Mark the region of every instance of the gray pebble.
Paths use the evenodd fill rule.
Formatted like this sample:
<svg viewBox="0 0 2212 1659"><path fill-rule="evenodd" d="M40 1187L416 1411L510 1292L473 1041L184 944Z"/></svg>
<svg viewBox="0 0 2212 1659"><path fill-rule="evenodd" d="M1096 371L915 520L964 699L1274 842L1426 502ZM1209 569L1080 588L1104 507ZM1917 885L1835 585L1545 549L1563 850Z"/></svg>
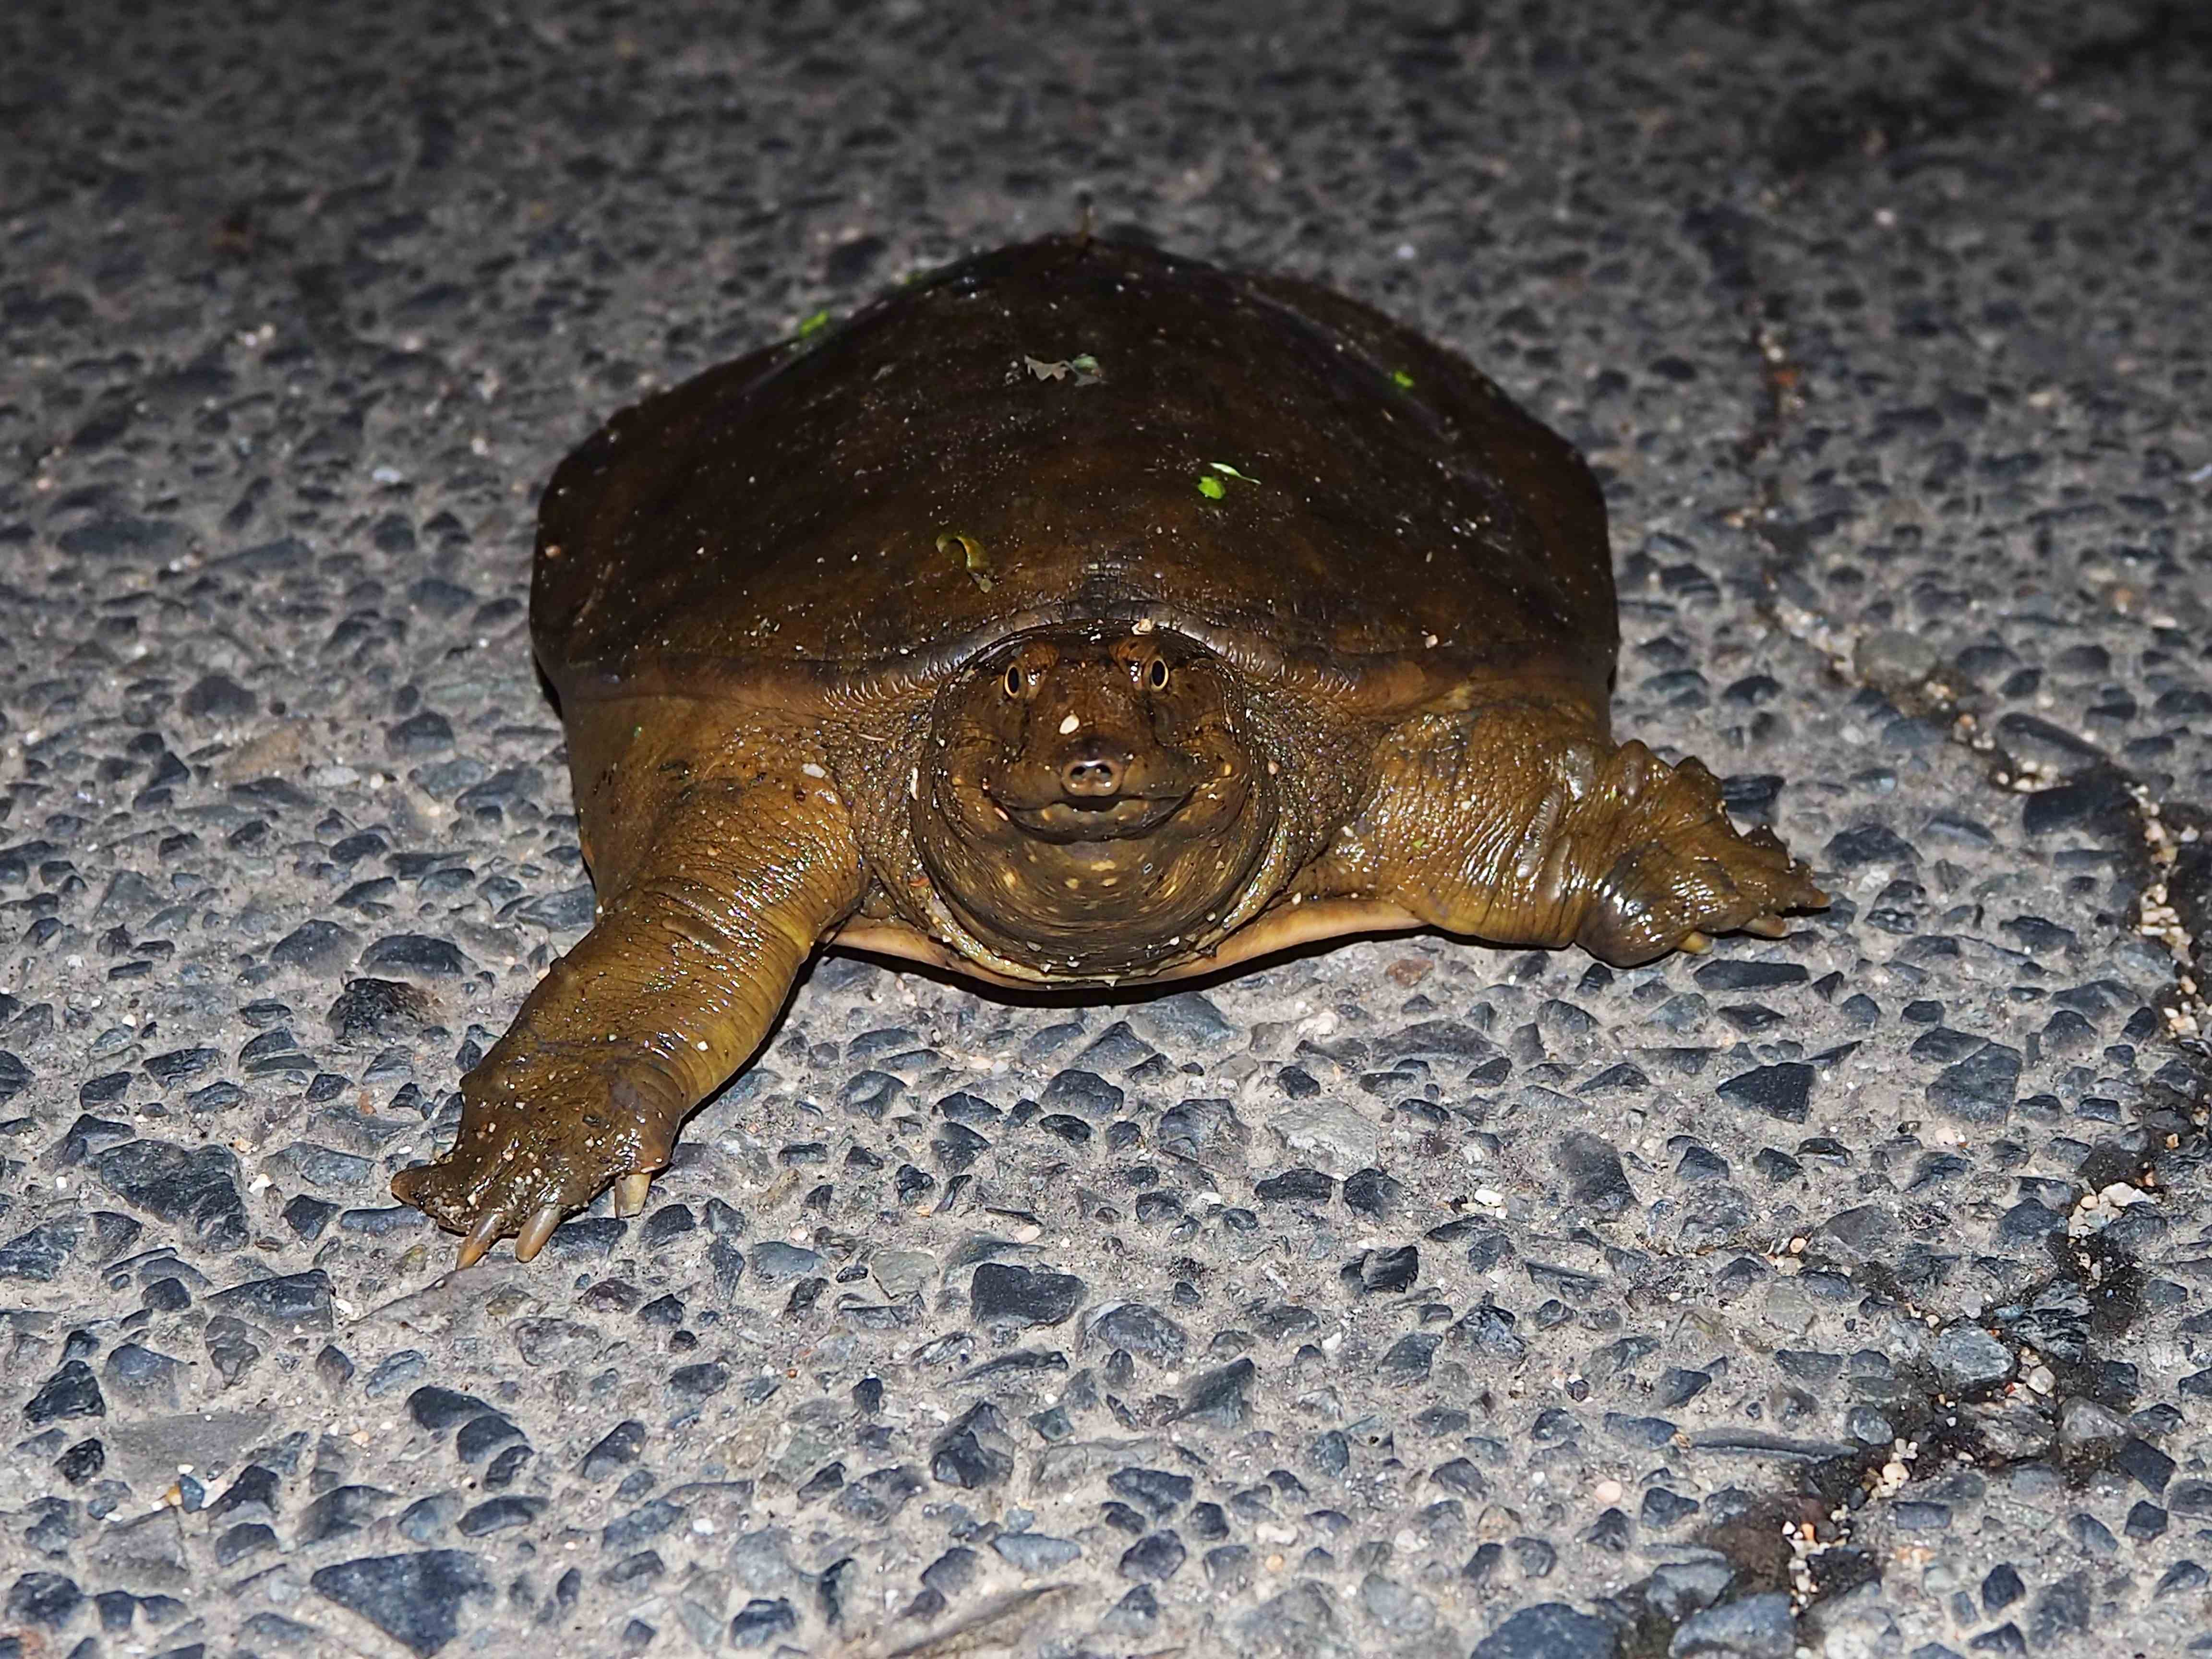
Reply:
<svg viewBox="0 0 2212 1659"><path fill-rule="evenodd" d="M1692 1615L1676 1630L1668 1647L1670 1659L1795 1659L1798 1635L1787 1593L1767 1591L1707 1608Z"/></svg>
<svg viewBox="0 0 2212 1659"><path fill-rule="evenodd" d="M1472 1659L1616 1659L1620 1647L1612 1625L1556 1601L1527 1606L1508 1617L1498 1627L1475 1644Z"/></svg>

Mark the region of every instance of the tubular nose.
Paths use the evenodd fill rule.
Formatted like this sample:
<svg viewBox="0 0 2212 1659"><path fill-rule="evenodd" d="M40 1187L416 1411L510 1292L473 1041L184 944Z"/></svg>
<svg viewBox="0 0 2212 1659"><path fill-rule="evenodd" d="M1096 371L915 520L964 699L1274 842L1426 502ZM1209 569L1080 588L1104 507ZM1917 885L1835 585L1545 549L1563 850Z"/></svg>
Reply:
<svg viewBox="0 0 2212 1659"><path fill-rule="evenodd" d="M1111 798L1123 787L1127 769L1127 757L1100 748L1088 746L1066 761L1062 769L1061 781L1064 793L1070 797L1093 799Z"/></svg>

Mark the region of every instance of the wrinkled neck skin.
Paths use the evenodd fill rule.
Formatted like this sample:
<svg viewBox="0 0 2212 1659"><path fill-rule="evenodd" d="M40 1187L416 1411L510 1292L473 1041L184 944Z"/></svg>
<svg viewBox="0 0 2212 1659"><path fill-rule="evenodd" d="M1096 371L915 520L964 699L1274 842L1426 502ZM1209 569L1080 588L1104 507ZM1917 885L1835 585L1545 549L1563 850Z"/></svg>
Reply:
<svg viewBox="0 0 2212 1659"><path fill-rule="evenodd" d="M1267 904L1297 868L1297 849L1282 810L1280 769L1260 747L1242 676L1202 644L1168 630L1085 623L1039 628L999 642L946 682L935 700L927 748L911 781L910 829L930 889L913 896L927 913L929 929L980 966L1019 979L1105 982L1148 976L1204 954Z"/></svg>

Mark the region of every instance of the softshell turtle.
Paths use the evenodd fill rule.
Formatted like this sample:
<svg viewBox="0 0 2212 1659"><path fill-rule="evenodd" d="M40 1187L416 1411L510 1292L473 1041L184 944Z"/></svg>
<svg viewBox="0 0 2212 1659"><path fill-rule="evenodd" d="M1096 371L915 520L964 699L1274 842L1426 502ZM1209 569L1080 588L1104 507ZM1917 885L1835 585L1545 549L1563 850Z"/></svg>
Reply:
<svg viewBox="0 0 2212 1659"><path fill-rule="evenodd" d="M396 1176L394 1193L462 1234L464 1266L508 1234L524 1259L611 1182L618 1212L636 1213L684 1117L751 1056L817 945L858 946L1006 985L1127 986L1216 970L1317 939L1427 927L1502 944L1568 946L1631 965L1731 929L1778 934L1779 912L1826 902L1773 834L1732 829L1712 775L1608 734L1618 623L1601 494L1580 456L1464 361L1365 306L1301 281L1237 274L1141 246L1071 235L1009 247L952 265L823 331L715 368L618 414L560 465L542 501L530 612L536 655L558 696L599 917L463 1084L463 1121L451 1152Z"/></svg>

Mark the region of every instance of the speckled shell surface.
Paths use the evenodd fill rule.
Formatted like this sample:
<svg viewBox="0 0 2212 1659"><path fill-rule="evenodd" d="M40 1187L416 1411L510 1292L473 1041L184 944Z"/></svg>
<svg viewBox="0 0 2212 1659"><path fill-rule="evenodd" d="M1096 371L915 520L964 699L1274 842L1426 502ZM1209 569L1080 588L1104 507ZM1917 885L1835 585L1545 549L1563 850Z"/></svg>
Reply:
<svg viewBox="0 0 2212 1659"><path fill-rule="evenodd" d="M563 697L626 690L840 689L940 676L998 637L1047 621L1151 617L1206 637L1249 667L1413 704L1472 682L1546 681L1603 708L1619 636L1601 497L1577 453L1462 360L1364 306L1300 281L1243 276L1132 245L1061 237L982 254L921 280L821 334L717 368L617 415L560 466L543 502L532 611L536 651Z"/></svg>

